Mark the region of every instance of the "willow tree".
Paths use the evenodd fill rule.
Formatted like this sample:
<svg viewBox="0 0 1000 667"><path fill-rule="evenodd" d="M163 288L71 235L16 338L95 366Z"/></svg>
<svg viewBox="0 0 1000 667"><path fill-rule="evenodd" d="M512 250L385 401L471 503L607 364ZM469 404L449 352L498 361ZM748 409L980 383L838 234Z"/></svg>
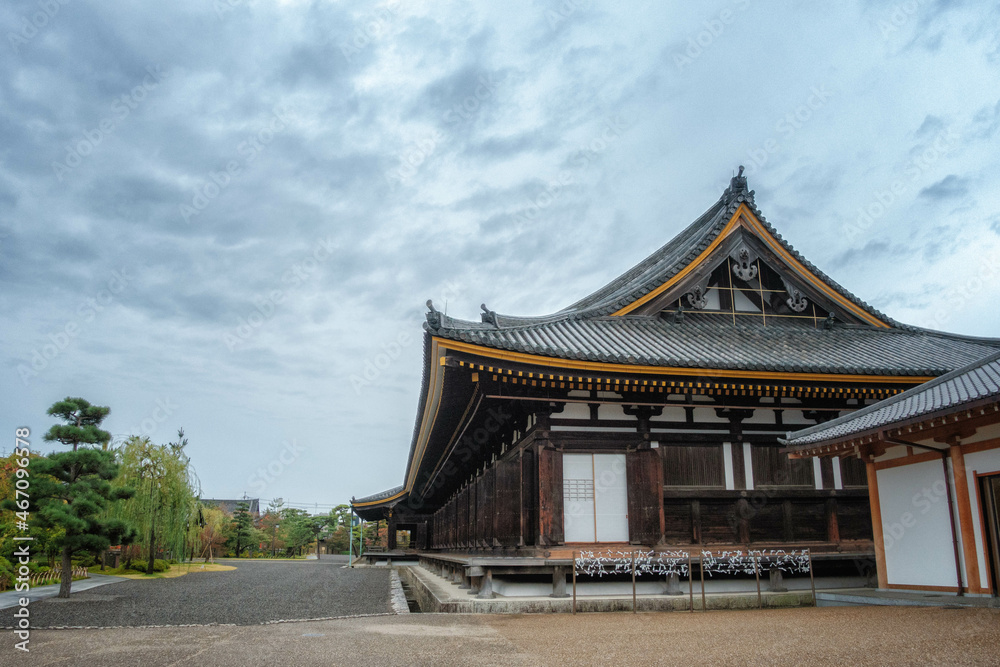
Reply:
<svg viewBox="0 0 1000 667"><path fill-rule="evenodd" d="M183 555L187 534L192 516L196 509L196 494L192 481L189 459L178 444L156 445L148 437L130 436L116 452L120 466L119 483L135 488L135 495L127 501L117 504L112 510L113 515L134 525L139 533L139 541L143 546L139 552L147 557L147 572L152 572L158 547Z"/></svg>

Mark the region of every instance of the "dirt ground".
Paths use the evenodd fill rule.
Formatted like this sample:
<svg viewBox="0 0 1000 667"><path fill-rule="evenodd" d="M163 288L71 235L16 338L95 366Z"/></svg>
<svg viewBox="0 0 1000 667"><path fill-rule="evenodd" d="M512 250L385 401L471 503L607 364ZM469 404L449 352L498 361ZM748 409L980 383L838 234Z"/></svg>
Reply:
<svg viewBox="0 0 1000 667"><path fill-rule="evenodd" d="M616 665L781 665L826 664L886 665L947 664L1000 665L1000 610L881 607L830 607L778 610L695 613L604 614L509 616L410 614L250 626L210 626L89 630L38 630L31 633L30 654L14 653L14 637L8 630L0 648L0 664L58 665L255 665L259 664L372 666L379 665Z"/></svg>

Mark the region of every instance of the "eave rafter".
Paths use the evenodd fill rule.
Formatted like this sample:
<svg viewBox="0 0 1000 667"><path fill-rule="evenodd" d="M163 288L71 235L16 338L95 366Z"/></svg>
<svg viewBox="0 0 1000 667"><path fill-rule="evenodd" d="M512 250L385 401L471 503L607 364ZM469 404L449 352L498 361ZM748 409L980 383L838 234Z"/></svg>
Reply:
<svg viewBox="0 0 1000 667"><path fill-rule="evenodd" d="M582 390L660 394L690 394L724 396L740 396L875 400L880 400L904 391L894 387L867 387L855 385L820 384L808 382L760 383L729 381L726 371L713 371L713 376L689 380L669 379L650 379L639 375L621 376L587 374L581 375L554 368L550 372L526 370L513 366L475 362L448 356L441 358L441 366L467 370L473 375L471 379L477 382L489 380L495 383L535 387L543 389ZM828 382L833 381L837 376L823 378ZM912 384L920 381L912 378L908 381Z"/></svg>

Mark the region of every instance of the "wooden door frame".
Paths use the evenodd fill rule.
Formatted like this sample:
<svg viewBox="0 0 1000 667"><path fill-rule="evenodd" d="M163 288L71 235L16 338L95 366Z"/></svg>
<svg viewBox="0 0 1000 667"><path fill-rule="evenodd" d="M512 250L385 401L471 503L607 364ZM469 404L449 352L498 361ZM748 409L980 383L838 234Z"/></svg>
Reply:
<svg viewBox="0 0 1000 667"><path fill-rule="evenodd" d="M993 491L989 492L993 499L995 516L991 526L988 522L987 498L983 497L984 488L992 478L1000 478L1000 471L981 473L974 470L973 474L976 481L975 487L980 524L980 529L983 541L983 556L987 565L986 570L986 581L981 584L981 591L996 596L1000 595L1000 540L1000 497Z"/></svg>

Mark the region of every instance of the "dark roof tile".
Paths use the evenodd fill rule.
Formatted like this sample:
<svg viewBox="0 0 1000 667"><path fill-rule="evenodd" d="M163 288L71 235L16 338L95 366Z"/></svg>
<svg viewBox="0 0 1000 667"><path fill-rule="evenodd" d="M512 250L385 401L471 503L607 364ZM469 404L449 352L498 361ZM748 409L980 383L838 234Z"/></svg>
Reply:
<svg viewBox="0 0 1000 667"><path fill-rule="evenodd" d="M1000 353L995 353L895 396L825 423L793 433L789 433L784 441L789 447L801 448L844 438L876 429L892 428L896 424L951 408L960 409L962 405L993 397L1000 399Z"/></svg>

